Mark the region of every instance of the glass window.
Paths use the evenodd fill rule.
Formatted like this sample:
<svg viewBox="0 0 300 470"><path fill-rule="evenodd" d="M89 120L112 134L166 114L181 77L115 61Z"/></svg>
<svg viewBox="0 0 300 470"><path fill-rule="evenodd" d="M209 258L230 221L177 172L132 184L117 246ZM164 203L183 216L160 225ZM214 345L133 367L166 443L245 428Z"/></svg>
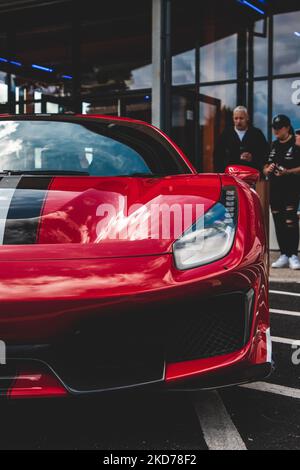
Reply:
<svg viewBox="0 0 300 470"><path fill-rule="evenodd" d="M162 176L172 174L189 173L188 169L175 150L153 130L144 126L115 123L110 121L98 123L94 120L58 121L38 119L34 120L10 120L6 119L0 120L0 171L4 171L36 173L55 172L62 174L67 172L99 176L117 176L138 174L145 175L158 175Z"/></svg>
<svg viewBox="0 0 300 470"><path fill-rule="evenodd" d="M195 83L195 49L190 50L172 57L172 72L173 76L172 79L173 85L180 85L191 84Z"/></svg>
<svg viewBox="0 0 300 470"><path fill-rule="evenodd" d="M94 114L103 115L118 116L118 97L109 97L100 95L100 96L96 98L90 102L85 102L84 107L84 114Z"/></svg>
<svg viewBox="0 0 300 470"><path fill-rule="evenodd" d="M98 98L105 98L109 96L124 93L128 90L135 90L148 89L152 87L152 46L151 37L152 25L151 20L152 0L144 0L133 5L129 2L113 2L102 2L101 15L99 15L95 2L95 6L82 10L83 20L81 26L82 81L82 97L84 102L90 103L90 110L98 106L101 100ZM122 117L124 109L120 108Z"/></svg>
<svg viewBox="0 0 300 470"><path fill-rule="evenodd" d="M234 82L234 84L224 85L209 85L200 87L200 92L201 94L215 98L221 101L221 109L226 110L231 112L236 106L237 90L237 86Z"/></svg>
<svg viewBox="0 0 300 470"><path fill-rule="evenodd" d="M226 107L233 110L236 105L237 93L237 88L236 84L228 84L224 85L214 85L204 86L200 87L200 93L221 100L222 104L222 107Z"/></svg>
<svg viewBox="0 0 300 470"><path fill-rule="evenodd" d="M237 36L236 34L206 45L200 48L200 81L203 82L217 81L233 79L237 79Z"/></svg>
<svg viewBox="0 0 300 470"><path fill-rule="evenodd" d="M8 79L9 75L6 73L8 69L7 64L2 62L0 62L0 68L2 69L0 72L0 114L9 112L8 101ZM1 39L0 37L0 46L1 44Z"/></svg>
<svg viewBox="0 0 300 470"><path fill-rule="evenodd" d="M254 45L253 43L254 51L254 76L257 77L268 76L268 38L266 33L266 37L254 36ZM255 31L261 34L263 33L265 20L262 20L255 23L254 31Z"/></svg>
<svg viewBox="0 0 300 470"><path fill-rule="evenodd" d="M277 15L274 18L274 74L283 74L296 73L300 72L300 11L295 11L295 12Z"/></svg>
<svg viewBox="0 0 300 470"><path fill-rule="evenodd" d="M14 76L14 85L16 88L16 110L22 114L25 113L31 114L43 112L66 112L71 110L71 104L68 100L72 92L72 80L71 71L72 67L71 44L71 26L68 22L67 24L48 24L47 27L41 28L24 29L17 31L16 36L13 61L11 65Z"/></svg>
<svg viewBox="0 0 300 470"><path fill-rule="evenodd" d="M134 69L128 72L130 77L129 79L125 80L126 87L131 90L144 89L151 88L152 86L152 64L150 64L145 66Z"/></svg>
<svg viewBox="0 0 300 470"><path fill-rule="evenodd" d="M200 89L200 114L199 118L201 147L200 151L202 156L203 172L209 172L214 171L214 167L213 154L215 145L220 134L224 129L226 127L232 125L232 112L236 105L237 92L237 88L236 84L227 84L229 85L207 86L202 86Z"/></svg>
<svg viewBox="0 0 300 470"><path fill-rule="evenodd" d="M254 108L253 124L262 130L266 137L268 136L268 85L267 81L256 81L254 84L254 102L253 104Z"/></svg>
<svg viewBox="0 0 300 470"><path fill-rule="evenodd" d="M123 111L123 115L132 119L140 120L151 123L152 112L151 103L152 103L150 94L129 94L121 98L120 99L120 107Z"/></svg>
<svg viewBox="0 0 300 470"><path fill-rule="evenodd" d="M57 103L47 102L46 103L46 113L52 114L56 114L59 113L59 105Z"/></svg>
<svg viewBox="0 0 300 470"><path fill-rule="evenodd" d="M229 84L227 85L205 86L200 87L200 93L209 97L214 98L220 101L220 132L228 125L232 123L232 113L237 104L237 84ZM200 123L204 125L208 117L205 116L200 116Z"/></svg>
<svg viewBox="0 0 300 470"><path fill-rule="evenodd" d="M174 142L176 142L194 164L196 164L195 145L195 115L194 111L195 107L195 95L193 91L178 88L174 90L172 98L172 132L171 136Z"/></svg>
<svg viewBox="0 0 300 470"><path fill-rule="evenodd" d="M300 113L299 109L300 97L300 74L298 79L280 79L274 80L273 85L273 114L285 114L289 116L293 124L296 129L300 129Z"/></svg>
<svg viewBox="0 0 300 470"><path fill-rule="evenodd" d="M42 113L42 102L41 104L42 97L42 93L38 91L35 91L34 94L34 103L35 101L34 108L34 113L37 114ZM16 101L19 101L19 89L18 91L18 99L17 96L17 92L16 95Z"/></svg>
<svg viewBox="0 0 300 470"><path fill-rule="evenodd" d="M0 105L7 104L8 100L8 87L6 83L6 73L2 72L0 72Z"/></svg>
<svg viewBox="0 0 300 470"><path fill-rule="evenodd" d="M90 107L90 103L86 102L82 102L82 114L88 114L89 112Z"/></svg>

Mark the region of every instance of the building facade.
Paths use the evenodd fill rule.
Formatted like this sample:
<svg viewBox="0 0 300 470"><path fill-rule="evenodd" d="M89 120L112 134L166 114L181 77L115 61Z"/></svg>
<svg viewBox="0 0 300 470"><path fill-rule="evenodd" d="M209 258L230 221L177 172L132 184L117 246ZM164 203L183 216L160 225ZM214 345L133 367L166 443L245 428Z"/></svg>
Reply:
<svg viewBox="0 0 300 470"><path fill-rule="evenodd" d="M170 134L200 171L214 171L213 151L216 140L224 127L231 122L232 109L239 104L248 106L253 123L262 129L268 139L272 139L271 122L273 114L284 113L290 116L296 128L300 128L300 5L296 0L212 0L208 2L196 0L133 0L122 1L26 0L0 1L0 108L2 113L61 113L74 112L106 114L131 117L154 123Z"/></svg>

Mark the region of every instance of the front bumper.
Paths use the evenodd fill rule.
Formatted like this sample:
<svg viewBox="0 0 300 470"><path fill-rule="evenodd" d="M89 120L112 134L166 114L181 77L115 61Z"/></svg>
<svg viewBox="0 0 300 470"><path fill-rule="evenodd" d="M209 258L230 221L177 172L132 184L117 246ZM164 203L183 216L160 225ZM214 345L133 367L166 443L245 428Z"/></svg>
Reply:
<svg viewBox="0 0 300 470"><path fill-rule="evenodd" d="M192 378L186 378L170 384L162 380L151 382L142 383L137 385L125 386L111 389L107 388L99 390L93 388L83 391L77 391L70 389L50 367L39 361L11 360L5 368L5 376L1 374L0 381L0 397L11 399L40 398L52 398L78 396L82 396L94 394L114 392L123 392L127 390L143 392L190 392L230 387L256 381L259 381L269 377L273 370L273 364L269 363L252 365L242 363L228 368L219 372L210 373Z"/></svg>
<svg viewBox="0 0 300 470"><path fill-rule="evenodd" d="M28 296L8 302L3 298L2 313L8 305L9 315L0 314L0 327L7 345L7 367L0 366L0 390L3 395L13 397L77 395L135 388L157 388L166 390L212 388L258 379L269 374L271 365L270 352L268 348L269 315L267 301L267 279L263 263L257 262L226 271L215 265L209 269L185 273L178 273L173 269L171 255L147 258L108 260L96 266L87 264L88 277L82 276L82 262L80 285L77 280L66 292L56 292L55 298L47 299L45 295L46 289L35 288L32 299ZM58 262L54 263L55 277L52 284L49 274L47 288L53 294L56 281L60 290L66 277L76 274L77 261L60 266ZM116 276L119 282L113 284L111 272ZM31 277L34 283L38 277ZM88 279L94 282L88 286ZM106 270L110 276L106 280Z"/></svg>

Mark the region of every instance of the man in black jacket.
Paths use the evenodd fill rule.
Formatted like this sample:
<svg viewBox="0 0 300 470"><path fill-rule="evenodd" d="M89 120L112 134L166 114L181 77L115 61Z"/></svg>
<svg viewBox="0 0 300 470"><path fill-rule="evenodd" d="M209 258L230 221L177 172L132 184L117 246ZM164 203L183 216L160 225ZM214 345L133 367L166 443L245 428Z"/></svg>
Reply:
<svg viewBox="0 0 300 470"><path fill-rule="evenodd" d="M246 108L242 106L238 106L234 111L233 116L233 127L225 130L220 137L214 152L215 166L215 170L218 172L224 172L227 165L235 164L251 166L261 171L266 161L269 151L269 146L265 137L261 130L250 125L248 112Z"/></svg>

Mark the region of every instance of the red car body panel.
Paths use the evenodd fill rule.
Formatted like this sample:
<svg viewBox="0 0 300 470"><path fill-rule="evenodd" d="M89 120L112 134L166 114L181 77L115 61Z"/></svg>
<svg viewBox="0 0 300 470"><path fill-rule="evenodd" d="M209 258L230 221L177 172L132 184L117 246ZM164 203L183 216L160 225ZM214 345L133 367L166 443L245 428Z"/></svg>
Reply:
<svg viewBox="0 0 300 470"><path fill-rule="evenodd" d="M198 175L181 151L167 137L157 131L171 143L190 168L192 174L160 178L104 177L53 177L49 182L40 211L36 242L31 244L7 244L0 246L1 273L0 278L0 337L13 349L12 358L17 359L14 346L50 344L76 330L79 321L100 320L118 312L118 318L126 317L128 311L135 311L142 317L144 310L159 311L165 304L166 324L172 325L172 306L184 305L186 299L208 299L232 293L253 291L253 315L246 344L232 353L199 359L165 362L165 372L160 382L185 388L185 380L207 378L214 380L214 374L245 370L270 363L270 353L268 349L269 327L267 243L260 202L256 193L245 183L227 175ZM97 207L101 204L111 204L117 208L120 201L127 197L128 205L139 204L146 206L156 202L172 204L201 204L205 213L220 199L221 188L236 187L239 202L237 230L234 245L227 256L210 264L183 271L176 269L171 246L177 238L153 239L146 236L136 240L110 239L107 226L117 227L118 220L112 220L110 216L97 217ZM69 386L54 369L52 379L44 378L45 393L32 393L25 387L23 395L10 387L9 397L64 395L63 389L75 394L75 387ZM41 364L36 360L37 371L30 369L32 375L43 383L40 370ZM246 377L237 379L226 379L223 385L247 381ZM19 374L19 383L22 390L27 379ZM199 387L205 389L209 381ZM54 368L50 363L48 374ZM128 224L138 223L136 218ZM57 373L58 383L53 379ZM142 381L133 385L142 386ZM183 231L189 227L183 225Z"/></svg>

